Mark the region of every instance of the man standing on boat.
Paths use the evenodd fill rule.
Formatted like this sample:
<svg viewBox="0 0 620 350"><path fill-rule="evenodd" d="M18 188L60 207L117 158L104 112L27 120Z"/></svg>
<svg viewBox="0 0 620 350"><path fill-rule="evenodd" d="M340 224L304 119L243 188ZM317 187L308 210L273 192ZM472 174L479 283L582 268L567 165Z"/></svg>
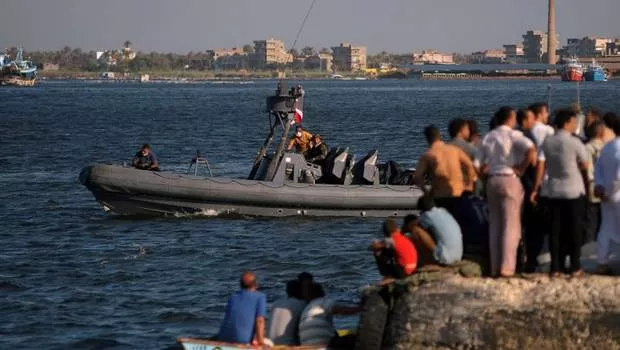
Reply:
<svg viewBox="0 0 620 350"><path fill-rule="evenodd" d="M295 147L296 152L301 154L305 154L310 148L311 143L312 139L312 134L309 132L304 130L302 126L298 125L296 128L296 132L294 136L290 140L288 144L287 151L291 151Z"/></svg>
<svg viewBox="0 0 620 350"><path fill-rule="evenodd" d="M245 344L256 343L261 346L266 345L265 330L265 318L267 314L267 304L265 294L257 291L258 287L256 276L253 272L244 272L240 279L240 284L241 290L230 296L227 304L225 316L216 340L227 342Z"/></svg>
<svg viewBox="0 0 620 350"><path fill-rule="evenodd" d="M148 170L159 171L159 166L157 158L148 144L144 144L141 148L136 154L133 159L132 162L133 167L139 169L144 170Z"/></svg>
<svg viewBox="0 0 620 350"><path fill-rule="evenodd" d="M310 149L306 152L305 156L307 161L319 165L324 165L325 160L329 151L328 145L322 142L322 137L318 134L313 135L311 146Z"/></svg>

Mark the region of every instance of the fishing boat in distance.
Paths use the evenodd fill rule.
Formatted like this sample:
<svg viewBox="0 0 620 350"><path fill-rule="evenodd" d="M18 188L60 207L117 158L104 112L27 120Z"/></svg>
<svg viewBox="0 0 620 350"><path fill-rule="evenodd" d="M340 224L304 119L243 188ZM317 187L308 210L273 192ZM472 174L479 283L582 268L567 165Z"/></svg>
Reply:
<svg viewBox="0 0 620 350"><path fill-rule="evenodd" d="M29 86L34 86L36 82L38 70L31 60L24 60L23 55L23 50L20 46L17 51L15 60L11 60L10 56L7 54L0 55L0 85Z"/></svg>
<svg viewBox="0 0 620 350"><path fill-rule="evenodd" d="M561 72L561 77L563 81L575 82L576 81L583 81L584 68L577 58L572 57L566 59L562 67Z"/></svg>
<svg viewBox="0 0 620 350"><path fill-rule="evenodd" d="M331 148L322 166L307 162L303 155L286 151L289 131L295 123L295 113L303 110L303 91L300 87L287 90L285 81L278 83L276 95L267 98L267 109L270 125L266 139L258 152L248 177L244 179L239 179L205 176L197 176L198 156L192 160L187 174L141 170L118 165L94 164L86 167L80 172L79 181L92 192L96 200L112 211L123 215L234 214L256 216L330 216L369 217L403 216L415 212L418 200L423 194L421 189L411 184L411 174L399 176L381 174L379 169L386 169L386 165L378 163L378 150L373 150L357 162L347 148ZM401 167L389 166L390 170Z"/></svg>
<svg viewBox="0 0 620 350"><path fill-rule="evenodd" d="M608 73L603 66L599 64L593 59L591 64L587 65L584 75L586 81L608 81Z"/></svg>

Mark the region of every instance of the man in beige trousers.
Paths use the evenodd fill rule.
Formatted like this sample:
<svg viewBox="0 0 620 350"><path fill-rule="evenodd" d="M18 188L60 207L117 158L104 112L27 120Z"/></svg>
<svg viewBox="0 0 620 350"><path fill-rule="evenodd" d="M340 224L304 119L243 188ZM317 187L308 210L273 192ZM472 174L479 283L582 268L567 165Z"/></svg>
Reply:
<svg viewBox="0 0 620 350"><path fill-rule="evenodd" d="M482 142L482 160L484 165L483 170L488 173L487 192L489 211L489 232L491 272L493 276L510 277L514 275L516 267L516 258L518 245L521 235L521 211L524 194L523 188L519 178L529 166L536 163L536 149L534 143L520 132L514 129L517 123L515 110L510 107L502 107L494 114L498 126L486 135Z"/></svg>

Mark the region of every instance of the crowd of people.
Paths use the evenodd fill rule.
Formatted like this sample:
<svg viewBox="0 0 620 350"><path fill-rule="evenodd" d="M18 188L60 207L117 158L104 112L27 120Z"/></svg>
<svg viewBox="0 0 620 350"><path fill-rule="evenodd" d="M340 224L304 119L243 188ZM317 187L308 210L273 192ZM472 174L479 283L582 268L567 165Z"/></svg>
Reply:
<svg viewBox="0 0 620 350"><path fill-rule="evenodd" d="M620 119L613 113L602 114L592 107L585 116L578 108L564 108L554 112L553 123L549 125L549 110L545 103L536 103L517 111L510 107L501 107L491 119L489 132L481 138L475 121L460 119L451 120L448 127L451 141L442 141L439 128L431 125L423 131L429 146L418 162L414 182L424 189L424 196L419 202L420 216L407 216L401 231L390 218L384 226L385 239L371 245L384 283L416 272L411 267L433 266L438 268L456 264L466 255L486 256L490 275L496 277L513 277L517 271L531 273L539 270L538 258L547 243L551 258L550 275L555 278L565 273L575 277L585 274L580 263L582 245L597 240L598 273L609 273L608 261L612 244L620 244L620 139L615 137L620 131Z"/></svg>

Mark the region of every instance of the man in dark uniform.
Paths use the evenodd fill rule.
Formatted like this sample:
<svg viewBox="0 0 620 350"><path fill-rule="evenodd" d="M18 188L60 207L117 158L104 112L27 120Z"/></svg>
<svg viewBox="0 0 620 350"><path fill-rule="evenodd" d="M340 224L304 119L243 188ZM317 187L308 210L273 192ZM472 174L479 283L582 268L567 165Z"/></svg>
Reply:
<svg viewBox="0 0 620 350"><path fill-rule="evenodd" d="M324 165L325 160L328 153L329 149L328 145L322 142L321 136L318 133L312 136L311 148L306 152L305 157L308 162L319 165Z"/></svg>
<svg viewBox="0 0 620 350"><path fill-rule="evenodd" d="M136 154L133 159L132 162L133 167L138 169L145 170L159 171L159 166L158 161L155 155L152 151L150 146L148 144L144 144L141 148Z"/></svg>

